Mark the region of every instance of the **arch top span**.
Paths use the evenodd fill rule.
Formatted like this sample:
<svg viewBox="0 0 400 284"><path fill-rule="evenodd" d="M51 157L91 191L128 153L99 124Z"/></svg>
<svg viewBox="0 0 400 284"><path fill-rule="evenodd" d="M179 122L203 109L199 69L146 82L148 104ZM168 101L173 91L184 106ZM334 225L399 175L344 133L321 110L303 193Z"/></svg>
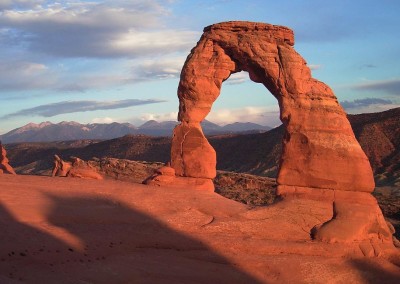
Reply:
<svg viewBox="0 0 400 284"><path fill-rule="evenodd" d="M294 39L293 31L286 27L260 23L235 21L220 23L206 27L199 41L188 56L182 70L178 88L179 106L178 120L182 122L174 131L171 153L171 163L178 176L201 178L214 178L216 173L216 153L204 136L200 124L210 111L213 103L219 96L222 83L232 74L243 70L248 72L251 80L262 84L277 98L280 108L280 118L285 128L285 133L279 173L277 181L281 186L294 186L352 191L361 191L372 192L374 185L372 171L367 158L355 138L345 113L339 104L332 90L325 84L313 78L305 60L293 49Z"/></svg>
<svg viewBox="0 0 400 284"><path fill-rule="evenodd" d="M204 33L220 30L233 32L236 33L254 31L259 31L263 33L267 33L270 37L270 41L277 43L284 42L292 46L294 45L294 32L290 28L283 26L264 23L255 22L239 21L230 21L228 22L224 22L218 23L205 27L203 30Z"/></svg>

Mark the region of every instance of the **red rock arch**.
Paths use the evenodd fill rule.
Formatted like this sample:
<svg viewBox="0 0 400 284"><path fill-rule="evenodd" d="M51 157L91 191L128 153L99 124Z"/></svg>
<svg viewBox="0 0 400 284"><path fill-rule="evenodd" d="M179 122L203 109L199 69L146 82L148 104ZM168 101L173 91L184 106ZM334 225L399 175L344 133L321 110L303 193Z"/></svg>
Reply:
<svg viewBox="0 0 400 284"><path fill-rule="evenodd" d="M219 96L222 83L234 72L247 71L252 81L263 84L277 99L280 107L280 118L285 128L285 133L280 168L277 179L281 193L293 186L299 187L371 192L374 187L373 174L368 160L356 139L346 115L329 86L311 77L311 72L305 61L294 49L294 36L292 31L286 27L260 23L242 22L225 22L206 27L202 36L189 55L182 70L178 91L178 96L180 101L178 118L181 123L174 131L171 154L171 163L178 176L211 179L216 176L216 153L203 134L200 124L210 111L213 103Z"/></svg>
<svg viewBox="0 0 400 284"><path fill-rule="evenodd" d="M310 70L302 57L293 49L294 41L293 32L285 27L259 23L243 22L225 22L206 27L202 36L189 55L182 70L178 91L178 96L180 101L178 118L181 123L174 129L171 151L171 167L165 166L145 182L154 185L171 185L187 188L206 189L213 189L212 179L216 176L216 154L204 135L200 123L210 111L213 103L219 96L222 83L233 73L244 70L248 72L251 80L262 84L277 98L280 108L280 118L284 125L285 131L280 167L278 175L278 193L285 208L297 204L301 206L317 206L325 212L324 220L314 215L312 208L306 211L313 216L311 235L313 239L330 242L345 242L358 243L362 254L367 255L379 255L384 250L393 250L392 234L375 199L370 193L374 187L373 174L367 158L356 140L347 117L332 91L327 85L312 78Z"/></svg>

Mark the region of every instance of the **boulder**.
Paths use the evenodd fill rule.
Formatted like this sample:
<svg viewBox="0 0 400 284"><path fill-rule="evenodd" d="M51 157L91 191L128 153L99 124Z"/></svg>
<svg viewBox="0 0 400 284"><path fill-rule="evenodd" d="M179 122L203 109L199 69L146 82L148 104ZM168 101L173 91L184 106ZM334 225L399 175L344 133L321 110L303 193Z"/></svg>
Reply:
<svg viewBox="0 0 400 284"><path fill-rule="evenodd" d="M62 160L58 155L54 155L54 164L52 172L52 176L69 177L88 179L96 179L100 180L104 178L99 174L96 169L86 162L76 157L71 157L71 162L67 162Z"/></svg>
<svg viewBox="0 0 400 284"><path fill-rule="evenodd" d="M12 167L9 163L9 161L7 157L7 153L5 148L4 147L0 141L0 174L11 174L16 175L16 173Z"/></svg>

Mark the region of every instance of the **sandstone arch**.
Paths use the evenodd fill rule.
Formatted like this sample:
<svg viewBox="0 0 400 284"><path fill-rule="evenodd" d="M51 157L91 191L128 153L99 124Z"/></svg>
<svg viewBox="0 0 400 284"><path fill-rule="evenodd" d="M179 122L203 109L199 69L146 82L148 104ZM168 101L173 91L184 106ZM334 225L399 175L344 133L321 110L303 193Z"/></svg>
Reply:
<svg viewBox="0 0 400 284"><path fill-rule="evenodd" d="M200 123L210 111L213 103L219 96L222 83L234 72L247 71L252 81L263 84L277 99L280 107L280 118L285 128L282 156L277 180L279 194L285 198L295 197L319 199L332 204L333 218L315 226L312 233L315 239L330 241L349 241L371 239L372 234L376 239L391 241L391 235L375 199L369 194L374 188L373 174L368 160L356 139L346 115L329 86L311 77L311 72L305 61L294 49L294 36L292 30L286 27L260 23L244 22L225 22L206 27L202 36L187 58L182 71L178 89L179 105L178 119L181 123L174 130L171 152L171 164L178 177L185 177L189 180L210 181L216 176L216 153L203 134Z"/></svg>
<svg viewBox="0 0 400 284"><path fill-rule="evenodd" d="M172 164L178 175L201 178L215 178L215 153L202 133L200 123L208 114L214 101L218 98L222 84L233 72L248 71L251 80L264 85L277 99L281 110L280 117L286 129L280 170L278 176L278 183L283 185L371 192L374 187L372 172L368 159L357 142L344 112L332 91L327 85L312 78L310 70L305 61L293 48L294 42L293 32L285 27L259 23L239 22L227 22L206 27L200 40L187 59L182 71L178 91L178 95L180 102L178 119L182 124L176 128L172 149Z"/></svg>

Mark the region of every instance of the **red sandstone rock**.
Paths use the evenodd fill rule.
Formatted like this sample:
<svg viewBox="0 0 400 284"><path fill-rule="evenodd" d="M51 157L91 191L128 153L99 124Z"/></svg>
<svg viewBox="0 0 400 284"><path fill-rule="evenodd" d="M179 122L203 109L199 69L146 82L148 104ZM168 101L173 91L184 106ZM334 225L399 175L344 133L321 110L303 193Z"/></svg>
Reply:
<svg viewBox="0 0 400 284"><path fill-rule="evenodd" d="M156 170L154 174L145 180L143 183L148 185L168 187L188 188L204 190L210 191L214 191L214 185L211 179L205 178L200 178L180 177L175 175L175 170L167 164L164 166Z"/></svg>
<svg viewBox="0 0 400 284"><path fill-rule="evenodd" d="M311 241L309 233L314 223L331 218L333 208L326 203L305 199L287 199L272 206L252 207L200 190L184 190L177 188L146 187L141 185L111 180L53 179L48 177L23 175L15 176L4 175L0 180L1 219L0 246L0 283L197 283L201 284L222 283L398 283L400 252L386 243L366 242L332 243ZM380 253L379 257L364 257L364 255L374 255L375 250Z"/></svg>
<svg viewBox="0 0 400 284"><path fill-rule="evenodd" d="M278 192L283 199L292 197L316 200L332 208L333 216L328 220L314 224L313 235L315 239L328 242L374 241L391 243L391 233L374 198L369 194L374 188L372 169L366 156L356 139L345 113L332 91L328 86L312 77L310 69L304 59L293 49L294 41L293 32L285 27L259 23L241 22L225 22L206 27L202 36L187 58L182 70L178 93L180 103L178 118L182 123L175 128L171 148L171 164L177 175L184 178L211 179L215 177L216 153L204 136L200 124L211 110L212 105L219 95L222 83L232 74L241 71L247 71L252 81L263 84L278 100L280 108L280 117L285 129L280 167L277 180L279 185ZM370 248L363 247L364 255L369 255Z"/></svg>
<svg viewBox="0 0 400 284"><path fill-rule="evenodd" d="M171 167L167 165L164 166L156 170L156 173L160 175L171 176L175 176L175 169L174 169Z"/></svg>
<svg viewBox="0 0 400 284"><path fill-rule="evenodd" d="M56 176L65 177L72 166L72 163L63 161L58 155L54 155L54 163L52 171L52 177Z"/></svg>
<svg viewBox="0 0 400 284"><path fill-rule="evenodd" d="M222 83L232 74L243 70L249 72L251 80L263 84L277 99L281 108L281 119L285 127L285 135L278 182L280 184L332 189L371 192L374 187L372 172L367 158L355 138L353 132L344 112L332 91L327 85L312 78L310 70L305 61L293 48L294 43L293 32L285 27L259 23L241 22L226 22L207 27L197 45L188 57L182 70L178 91L180 103L178 119L183 123L175 129L171 154L172 164L179 176L213 178L215 166L215 153L201 135L200 123L208 114L214 101L218 98ZM190 147L185 146L184 140L187 126L198 129L198 133L193 134L195 143L190 142Z"/></svg>
<svg viewBox="0 0 400 284"><path fill-rule="evenodd" d="M298 199L307 199L319 201L321 203L333 204L332 220L324 221L314 227L312 231L313 238L317 240L329 242L348 242L361 241L366 239L366 233L371 241L380 242L384 241L388 243L392 242L392 235L394 232L394 228L389 228L384 218L375 198L371 194L363 192L354 192L326 189L320 189L280 185L278 188L278 193L282 198L289 199L295 198Z"/></svg>
<svg viewBox="0 0 400 284"><path fill-rule="evenodd" d="M15 175L16 174L14 170L9 163L9 161L7 157L7 153L0 141L0 174L4 174L3 173L7 174L11 174Z"/></svg>
<svg viewBox="0 0 400 284"><path fill-rule="evenodd" d="M206 178L213 179L216 175L216 155L215 151L203 134L201 127L199 123L189 123L183 122L175 128L172 141L172 144L180 147L172 147L171 152L172 165L178 176L182 176L200 178Z"/></svg>
<svg viewBox="0 0 400 284"><path fill-rule="evenodd" d="M58 155L55 155L54 162L54 166L52 172L52 176L71 177L87 179L96 179L100 180L104 178L98 173L94 167L82 160L76 157L71 157L72 162L66 162L61 159Z"/></svg>

